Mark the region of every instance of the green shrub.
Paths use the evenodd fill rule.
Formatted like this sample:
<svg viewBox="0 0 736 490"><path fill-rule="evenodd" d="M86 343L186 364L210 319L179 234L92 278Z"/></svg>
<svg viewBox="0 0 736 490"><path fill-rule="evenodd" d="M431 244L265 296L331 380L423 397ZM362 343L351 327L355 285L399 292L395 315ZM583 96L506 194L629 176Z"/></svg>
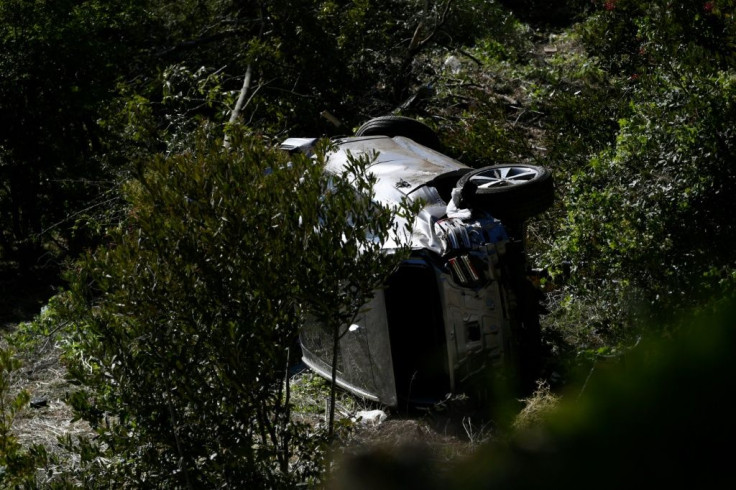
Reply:
<svg viewBox="0 0 736 490"><path fill-rule="evenodd" d="M77 444L89 481L121 485L172 488L212 488L224 485L239 488L291 488L298 483L314 483L320 479L326 435L292 419L286 368L300 356L294 349L298 329L307 311L331 324L356 314L402 255L388 256L367 239L367 234L385 238L396 212L371 203L370 196L355 191L366 190L370 179L363 173L369 159L354 160L348 173L328 179L323 172L324 147L315 160L269 150L261 140L233 131L230 150L201 130L195 148L180 154L156 157L139 168L138 178L126 185L130 218L110 234L110 244L85 256L69 273L74 299L69 315L75 326L69 354L71 377L83 387L69 399L78 413L96 428L99 438Z"/></svg>
<svg viewBox="0 0 736 490"><path fill-rule="evenodd" d="M557 171L559 205L554 237L544 257L561 283L567 275L560 264L570 263L569 280L553 296L553 314L547 321L563 331L581 352L595 352L603 346L616 348L637 338L639 319L677 314L734 288L735 255L727 244L734 239L730 218L735 210L730 198L736 188L733 166L734 144L734 70L729 58L734 40L733 5L726 2L643 2L636 0L597 2L598 11L575 29L602 78L576 81L548 101L546 111L551 114L549 165Z"/></svg>
<svg viewBox="0 0 736 490"><path fill-rule="evenodd" d="M628 76L666 68L674 59L688 66L707 70L732 68L734 62L734 48L736 44L736 24L734 20L734 3L728 0L705 1L695 0L672 2L665 0L648 1L640 0L608 0L597 2L600 11L579 25L579 31L591 55L598 58L613 73Z"/></svg>
<svg viewBox="0 0 736 490"><path fill-rule="evenodd" d="M689 80L661 76L643 81L636 101L631 102L631 116L620 120L616 144L591 160L589 167L574 174L567 202L567 221L553 252L558 263L565 258L572 261L574 298L597 304L606 312L610 327L624 323L631 314L677 314L681 309L695 305L733 286L736 257L730 244L736 237L730 222L736 209L731 197L736 190L736 177L732 163L736 145L732 128L736 122L734 74L723 73L714 77L692 75Z"/></svg>

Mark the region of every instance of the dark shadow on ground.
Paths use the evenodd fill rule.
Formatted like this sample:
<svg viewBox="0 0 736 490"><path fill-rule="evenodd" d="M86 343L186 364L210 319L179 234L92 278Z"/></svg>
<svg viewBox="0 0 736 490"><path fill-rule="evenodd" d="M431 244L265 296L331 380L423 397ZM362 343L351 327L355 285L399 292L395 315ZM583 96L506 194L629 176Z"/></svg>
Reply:
<svg viewBox="0 0 736 490"><path fill-rule="evenodd" d="M0 261L0 335L12 329L17 323L31 320L55 293L61 282L58 269L47 267L34 267L24 272L12 263Z"/></svg>

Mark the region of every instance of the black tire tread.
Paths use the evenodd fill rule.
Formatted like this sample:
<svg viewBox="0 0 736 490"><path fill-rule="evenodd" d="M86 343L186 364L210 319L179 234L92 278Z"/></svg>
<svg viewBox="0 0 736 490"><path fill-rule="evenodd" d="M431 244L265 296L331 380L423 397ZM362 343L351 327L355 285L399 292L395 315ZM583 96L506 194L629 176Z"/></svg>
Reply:
<svg viewBox="0 0 736 490"><path fill-rule="evenodd" d="M406 137L424 146L426 146L437 151L441 151L441 144L437 135L430 127L418 120L403 116L388 115L373 118L361 125L355 133L356 136L369 136L380 135L392 137L399 136Z"/></svg>

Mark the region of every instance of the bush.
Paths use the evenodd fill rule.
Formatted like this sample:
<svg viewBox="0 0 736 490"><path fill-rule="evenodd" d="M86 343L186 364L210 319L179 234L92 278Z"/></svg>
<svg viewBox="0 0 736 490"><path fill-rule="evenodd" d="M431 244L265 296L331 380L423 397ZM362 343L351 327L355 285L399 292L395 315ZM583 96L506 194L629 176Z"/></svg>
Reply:
<svg viewBox="0 0 736 490"><path fill-rule="evenodd" d="M708 70L726 69L734 65L734 46L736 42L736 25L733 21L734 4L728 0L709 1L693 0L674 2L662 0L654 1L632 0L604 0L596 3L600 11L579 25L579 29L590 54L598 59L614 73L629 76L665 68L675 59L689 66Z"/></svg>
<svg viewBox="0 0 736 490"><path fill-rule="evenodd" d="M731 164L736 145L731 128L736 121L733 100L736 85L733 76L725 74L717 78L696 77L685 85L664 77L657 78L638 103L633 103L631 117L621 120L616 145L592 160L590 168L576 175L568 205L568 232L560 244L569 257L575 257L574 266L586 289L596 288L593 281L605 278L609 287L637 291L641 301L664 310L689 305L717 293L720 287L734 280L728 272L736 261L736 255L728 244L736 237L728 223L736 210L730 197L736 189L736 176Z"/></svg>
<svg viewBox="0 0 736 490"><path fill-rule="evenodd" d="M570 261L569 281L558 293L554 319L572 335L581 350L628 342L638 335L636 320L666 315L673 316L734 288L733 268L736 256L727 245L734 239L729 217L736 211L729 197L736 189L736 177L732 164L736 141L734 137L734 72L723 47L734 40L727 4L711 2L712 11L704 11L702 2L685 2L670 9L659 2L619 1L604 7L580 27L582 38L597 64L605 70L611 93L592 105L598 112L603 104L609 106L607 121L595 122L593 110L562 110L571 120L562 129L576 129L570 136L560 131L552 155L577 154L574 164L561 160L558 171L565 173L564 206L560 229L546 259L560 280L565 275L558 264ZM618 117L614 128L610 124L610 117ZM721 39L717 46L708 40Z"/></svg>
<svg viewBox="0 0 736 490"><path fill-rule="evenodd" d="M300 155L287 156L266 148L260 140L233 131L230 152L203 130L194 149L177 155L157 157L139 168L138 178L127 185L130 218L118 229L110 232L109 245L87 255L69 272L74 297L69 314L76 327L68 355L71 376L84 387L70 398L76 412L95 426L100 438L78 444L90 481L121 485L173 488L210 488L224 485L240 488L292 488L295 484L320 480L325 434L292 420L286 368L300 357L294 349L297 332L307 310L326 315L325 304L342 314L362 304L402 256L389 257L368 245L358 257L358 247L370 232L382 238L391 225L394 211L367 204L371 197L355 191L364 187L366 159L353 162L350 186L344 175L330 180L323 174L324 147L315 161Z"/></svg>

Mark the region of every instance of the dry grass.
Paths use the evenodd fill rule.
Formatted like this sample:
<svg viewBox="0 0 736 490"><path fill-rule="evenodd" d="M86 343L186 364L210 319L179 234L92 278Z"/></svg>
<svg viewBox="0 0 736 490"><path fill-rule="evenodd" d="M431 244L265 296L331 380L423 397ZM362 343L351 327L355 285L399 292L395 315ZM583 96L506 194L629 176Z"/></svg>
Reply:
<svg viewBox="0 0 736 490"><path fill-rule="evenodd" d="M66 371L59 359L60 349L53 341L40 346L32 352L23 354L23 366L14 373L13 380L14 393L23 390L29 392L31 401L28 406L17 414L12 427L15 436L23 447L42 446L49 456L46 467L37 469L37 484L43 487L60 474L69 475L79 464L79 455L65 449L59 440L70 438L74 440L81 436L91 436L93 432L87 422L79 420L74 422L72 408L64 401L71 387L65 377Z"/></svg>
<svg viewBox="0 0 736 490"><path fill-rule="evenodd" d="M514 430L521 430L526 429L538 424L543 420L544 416L559 405L560 397L551 391L549 384L543 381L538 381L536 391L528 398L523 400L525 406L517 416L513 423Z"/></svg>
<svg viewBox="0 0 736 490"><path fill-rule="evenodd" d="M73 412L64 400L72 388L65 377L66 372L60 360L60 349L53 341L40 344L32 353L23 354L23 367L14 373L13 385L16 391L25 390L30 394L32 402L43 401L41 406L34 408L31 404L19 413L13 424L13 432L24 447L43 446L52 457L53 466L39 472L40 482L79 466L78 455L67 452L59 442L59 438L86 436L94 434L85 421L73 421ZM348 434L335 449L335 456L355 454L368 448L398 451L408 446L419 447L435 462L448 462L472 453L476 446L488 437L489 432L484 432L483 425L473 421L463 410L445 406L443 411L418 413L410 416L393 414L387 410L388 418L384 423L373 425L355 422ZM301 405L293 416L303 421L310 420L315 427L325 426L326 383L308 370L292 378L292 390ZM338 418L349 420L360 410L379 408L375 404L359 400L340 390L338 400Z"/></svg>
<svg viewBox="0 0 736 490"><path fill-rule="evenodd" d="M37 484L42 487L57 475L78 465L77 456L65 450L59 442L59 437L66 436L74 437L92 434L89 425L82 421L73 421L72 409L64 401L70 386L65 377L66 371L60 361L60 350L54 339L50 337L36 342L34 348L17 354L22 366L11 374L11 396L24 390L29 393L31 402L16 415L12 425L13 434L23 447L42 446L49 455L49 467L40 468L37 474ZM0 348L7 348L7 337L16 331L21 323L33 320L55 292L55 285L59 279L50 271L41 269L22 277L11 264L0 262Z"/></svg>
<svg viewBox="0 0 736 490"><path fill-rule="evenodd" d="M65 378L66 371L59 361L59 348L54 345L35 353L34 360L27 360L25 367L20 370L14 384L30 393L31 399L31 405L17 416L14 426L14 431L21 442L25 445L41 444L48 449L58 446L57 441L59 437L69 434L73 436L91 433L88 425L82 421L72 422L73 416L71 408L64 401L70 389L69 384ZM33 408L34 401L40 402L41 407Z"/></svg>
<svg viewBox="0 0 736 490"><path fill-rule="evenodd" d="M426 421L419 419L404 418L406 419L390 419L376 426L364 426L356 430L345 446L341 448L342 455L349 455L364 451L368 448L385 450L389 452L399 451L406 447L423 447L425 452L434 460L441 462L447 462L470 453L472 449L468 441L455 435L440 433Z"/></svg>

